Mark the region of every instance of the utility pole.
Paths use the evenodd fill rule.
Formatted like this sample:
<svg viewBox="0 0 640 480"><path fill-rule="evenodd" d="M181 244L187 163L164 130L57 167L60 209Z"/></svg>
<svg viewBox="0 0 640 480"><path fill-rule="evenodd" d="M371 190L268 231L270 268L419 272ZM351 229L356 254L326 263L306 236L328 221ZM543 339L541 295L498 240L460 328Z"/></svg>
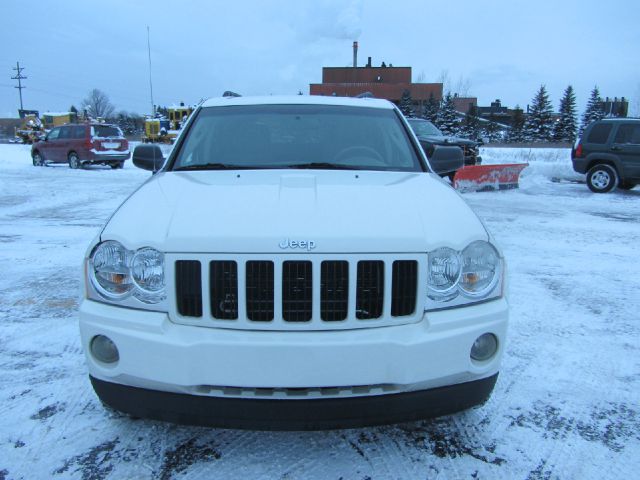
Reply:
<svg viewBox="0 0 640 480"><path fill-rule="evenodd" d="M17 80L18 80L18 86L13 87L19 89L20 103L20 109L23 110L22 89L27 87L22 86L21 84L21 80L23 79L27 79L27 77L20 74L25 69L20 67L19 62L17 62L17 67L13 68L13 70L17 71L17 72L16 76L11 77L12 79Z"/></svg>
<svg viewBox="0 0 640 480"><path fill-rule="evenodd" d="M148 50L149 74L150 91L151 99L151 107L152 117L155 117L155 105L153 99L152 74L151 76L151 62L150 43L150 39L149 26L147 26L147 30Z"/></svg>

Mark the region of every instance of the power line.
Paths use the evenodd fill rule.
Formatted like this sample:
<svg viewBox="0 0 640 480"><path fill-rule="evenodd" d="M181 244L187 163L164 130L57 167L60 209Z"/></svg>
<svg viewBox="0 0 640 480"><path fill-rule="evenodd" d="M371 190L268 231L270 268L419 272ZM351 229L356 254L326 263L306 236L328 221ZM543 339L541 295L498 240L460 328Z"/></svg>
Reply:
<svg viewBox="0 0 640 480"><path fill-rule="evenodd" d="M21 72L25 69L20 67L19 62L17 62L17 67L13 68L13 70L17 71L17 72L16 76L11 77L11 79L18 80L18 86L13 87L19 89L20 105L20 109L23 110L23 108L22 89L27 87L22 86L21 81L23 79L27 79L27 77L22 75Z"/></svg>

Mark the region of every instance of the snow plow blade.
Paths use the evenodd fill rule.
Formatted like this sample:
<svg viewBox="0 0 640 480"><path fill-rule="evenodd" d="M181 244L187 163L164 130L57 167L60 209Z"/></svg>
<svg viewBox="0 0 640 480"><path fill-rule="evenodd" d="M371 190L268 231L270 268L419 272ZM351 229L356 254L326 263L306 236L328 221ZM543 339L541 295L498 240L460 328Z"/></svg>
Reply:
<svg viewBox="0 0 640 480"><path fill-rule="evenodd" d="M464 192L476 191L499 190L518 188L519 184L519 176L522 170L528 166L528 163L520 164L505 164L487 165L465 166L457 170L453 179L453 185L455 189Z"/></svg>

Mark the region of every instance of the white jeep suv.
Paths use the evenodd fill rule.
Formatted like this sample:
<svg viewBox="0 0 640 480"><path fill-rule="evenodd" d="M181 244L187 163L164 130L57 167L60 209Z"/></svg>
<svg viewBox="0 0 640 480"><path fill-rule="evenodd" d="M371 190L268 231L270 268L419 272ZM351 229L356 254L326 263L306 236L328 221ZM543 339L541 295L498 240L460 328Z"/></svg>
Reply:
<svg viewBox="0 0 640 480"><path fill-rule="evenodd" d="M504 259L479 219L450 186L432 172L419 143L396 106L384 100L276 96L261 98L240 97L208 100L195 111L166 161L156 145L140 145L133 154L134 164L157 172L119 207L87 250L84 266L85 288L80 310L80 328L92 385L103 404L134 416L221 427L264 429L342 428L420 419L458 411L486 401L496 382L508 324Z"/></svg>

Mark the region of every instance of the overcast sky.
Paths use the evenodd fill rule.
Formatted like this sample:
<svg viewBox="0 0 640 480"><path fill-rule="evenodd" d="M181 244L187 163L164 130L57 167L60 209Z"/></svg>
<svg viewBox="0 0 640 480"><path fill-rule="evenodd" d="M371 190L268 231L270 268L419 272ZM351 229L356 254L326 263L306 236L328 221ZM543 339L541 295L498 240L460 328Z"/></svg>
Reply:
<svg viewBox="0 0 640 480"><path fill-rule="evenodd" d="M469 92L484 106L499 97L506 106L526 106L542 83L546 85L555 110L566 85L573 84L581 112L594 85L598 85L602 96L631 98L632 109L637 111L640 94L640 0L534 0L437 1L388 0L164 1L25 1L3 0L0 4L0 117L16 116L19 102L13 68L17 60L25 69L24 108L46 111L66 111L72 103L77 106L90 89L99 88L108 94L117 109L145 113L151 110L146 25L150 27L153 90L155 104L191 103L232 90L244 95L309 93L309 83L321 83L322 66L346 66L352 63L352 41L359 41L359 64L363 66L370 55L375 66L383 62L413 67L413 81L437 81L445 71L454 86L461 78L470 84Z"/></svg>

